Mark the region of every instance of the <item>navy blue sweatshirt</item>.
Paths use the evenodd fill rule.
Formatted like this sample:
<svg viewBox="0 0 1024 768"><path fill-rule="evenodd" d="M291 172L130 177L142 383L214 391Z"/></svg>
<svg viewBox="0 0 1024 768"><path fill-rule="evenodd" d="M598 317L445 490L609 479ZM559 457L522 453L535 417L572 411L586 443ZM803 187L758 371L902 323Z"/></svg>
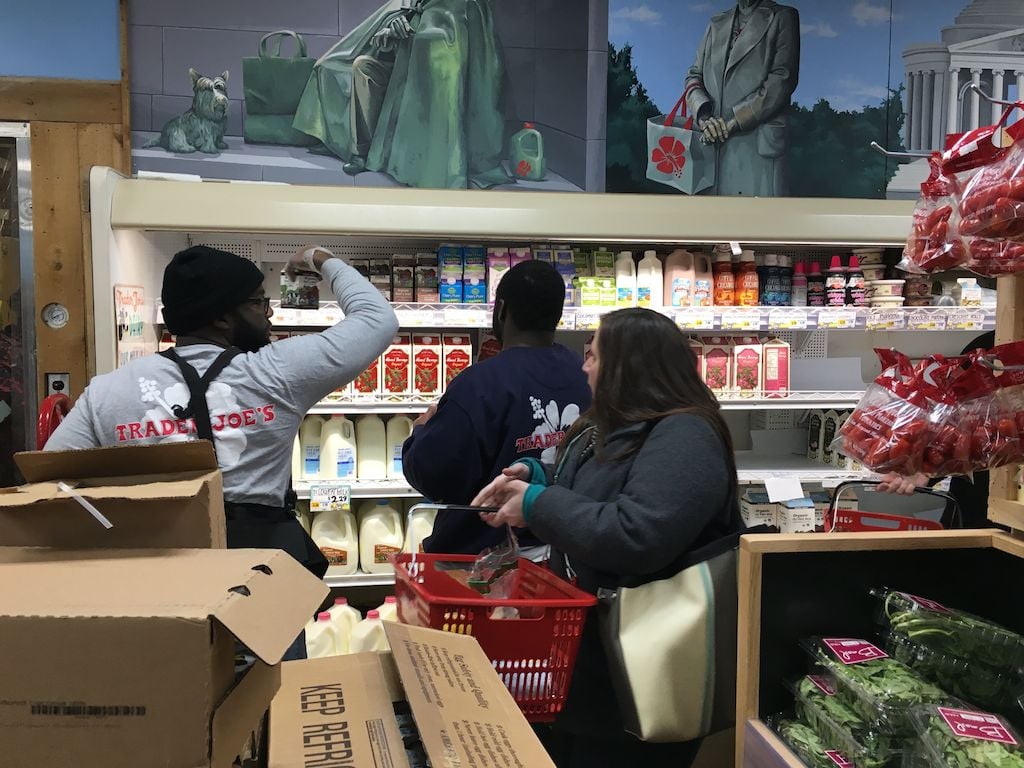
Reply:
<svg viewBox="0 0 1024 768"><path fill-rule="evenodd" d="M481 489L517 459L529 457L551 461L562 435L581 413L590 407L591 396L579 355L558 344L550 347L513 347L460 373L450 384L428 424L416 427L403 447L403 468L407 481L428 499L440 503L468 505ZM424 551L451 554L475 554L505 541L504 530L491 528L469 512L440 512L436 520L433 533L424 543ZM518 531L521 547L535 546L540 542L527 531Z"/></svg>

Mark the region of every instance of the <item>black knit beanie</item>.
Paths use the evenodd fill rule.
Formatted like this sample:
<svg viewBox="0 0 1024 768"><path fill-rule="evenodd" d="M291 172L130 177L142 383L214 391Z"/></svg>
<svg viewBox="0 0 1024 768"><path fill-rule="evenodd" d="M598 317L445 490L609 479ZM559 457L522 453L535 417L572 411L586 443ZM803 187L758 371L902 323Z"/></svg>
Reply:
<svg viewBox="0 0 1024 768"><path fill-rule="evenodd" d="M207 325L241 305L262 284L264 277L260 269L253 263L232 253L205 246L193 246L176 254L164 272L162 294L164 320L168 331L175 335L190 333Z"/></svg>

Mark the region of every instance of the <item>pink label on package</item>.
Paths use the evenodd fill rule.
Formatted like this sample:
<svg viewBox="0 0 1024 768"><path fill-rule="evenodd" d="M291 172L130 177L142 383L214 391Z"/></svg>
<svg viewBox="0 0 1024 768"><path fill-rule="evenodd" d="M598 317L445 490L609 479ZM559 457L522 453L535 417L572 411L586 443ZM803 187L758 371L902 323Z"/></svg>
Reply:
<svg viewBox="0 0 1024 768"><path fill-rule="evenodd" d="M826 696L835 696L836 690L828 679L822 676L816 675L808 675L807 679Z"/></svg>
<svg viewBox="0 0 1024 768"><path fill-rule="evenodd" d="M854 764L839 752L832 750L827 750L824 754L837 766L841 768L854 768Z"/></svg>
<svg viewBox="0 0 1024 768"><path fill-rule="evenodd" d="M834 638L823 638L822 642L829 648L839 661L846 665L850 665L889 657L884 651L868 642L860 639Z"/></svg>
<svg viewBox="0 0 1024 768"><path fill-rule="evenodd" d="M904 592L898 593L917 605L927 610L945 614L951 614L952 612L940 603L924 598Z"/></svg>
<svg viewBox="0 0 1024 768"><path fill-rule="evenodd" d="M962 738L1000 743L1010 745L1017 745L1017 741L1004 724L1000 718L995 715L942 707L938 707L937 711L954 734Z"/></svg>

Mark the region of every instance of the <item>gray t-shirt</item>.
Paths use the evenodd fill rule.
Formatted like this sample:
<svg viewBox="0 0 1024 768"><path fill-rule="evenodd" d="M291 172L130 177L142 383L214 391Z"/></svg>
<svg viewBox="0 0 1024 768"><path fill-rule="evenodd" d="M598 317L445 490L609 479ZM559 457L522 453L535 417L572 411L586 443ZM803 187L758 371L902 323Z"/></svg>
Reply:
<svg viewBox="0 0 1024 768"><path fill-rule="evenodd" d="M234 502L281 506L291 473L293 443L305 413L323 397L354 379L391 343L399 324L389 302L354 269L338 259L330 259L322 267L345 317L328 330L278 341L257 352L236 356L207 389L207 397L219 464L223 473L225 498ZM192 423L175 418L174 406L186 407L190 396L176 363L157 354L133 361L113 372L95 377L46 445L45 450L70 450L121 445L138 445L197 440ZM215 345L196 344L177 348L178 354L202 375L223 350Z"/></svg>

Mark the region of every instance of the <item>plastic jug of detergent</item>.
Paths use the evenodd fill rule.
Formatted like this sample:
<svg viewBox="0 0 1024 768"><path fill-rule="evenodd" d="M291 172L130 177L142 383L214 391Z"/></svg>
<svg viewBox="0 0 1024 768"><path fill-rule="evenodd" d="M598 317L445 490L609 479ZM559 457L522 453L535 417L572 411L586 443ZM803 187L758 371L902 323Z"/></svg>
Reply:
<svg viewBox="0 0 1024 768"><path fill-rule="evenodd" d="M328 611L336 628L339 654L349 653L352 632L357 624L362 620L362 615L358 610L348 605L347 597L339 597L335 599L334 604Z"/></svg>
<svg viewBox="0 0 1024 768"><path fill-rule="evenodd" d="M307 416L303 421L299 433L299 438L301 446L303 459L303 480L320 480L320 457L323 420L317 416Z"/></svg>
<svg viewBox="0 0 1024 768"><path fill-rule="evenodd" d="M387 621L398 622L398 608L397 597L393 595L385 596L384 602L376 609L382 622Z"/></svg>
<svg viewBox="0 0 1024 768"><path fill-rule="evenodd" d="M385 479L387 475L387 449L386 428L383 420L378 415L364 415L357 420L355 429L357 449L357 475L359 479Z"/></svg>
<svg viewBox="0 0 1024 768"><path fill-rule="evenodd" d="M395 572L388 559L389 555L400 552L403 545L403 534L400 514L388 500L380 500L372 510L364 513L359 528L360 563L362 572L377 574L389 574Z"/></svg>
<svg viewBox="0 0 1024 768"><path fill-rule="evenodd" d="M696 274L694 266L694 254L684 249L677 249L666 257L664 265L664 296L665 306L672 307L688 307L693 306L695 287Z"/></svg>
<svg viewBox="0 0 1024 768"><path fill-rule="evenodd" d="M337 632L330 613L326 611L318 613L316 620L307 624L305 631L307 655L310 658L318 658L338 655Z"/></svg>
<svg viewBox="0 0 1024 768"><path fill-rule="evenodd" d="M411 434L413 426L412 420L406 416L393 416L388 421L386 427L387 455L388 459L387 472L387 478L400 479L404 477L402 462L402 450L405 442Z"/></svg>
<svg viewBox="0 0 1024 768"><path fill-rule="evenodd" d="M333 512L327 511L316 514L311 527L311 536L327 560L335 575L350 575L355 573L358 567L359 553L357 527L354 515L350 512L337 511Z"/></svg>
<svg viewBox="0 0 1024 768"><path fill-rule="evenodd" d="M357 449L355 425L344 416L336 414L331 417L322 428L321 445L321 462L320 479L355 479L357 468Z"/></svg>
<svg viewBox="0 0 1024 768"><path fill-rule="evenodd" d="M514 134L510 140L509 159L513 174L518 178L537 181L544 178L546 171L545 165L543 137L535 127L533 123L526 122L521 130Z"/></svg>
<svg viewBox="0 0 1024 768"><path fill-rule="evenodd" d="M403 550L407 553L422 552L422 542L431 535L437 513L437 508L430 505L418 505L408 509L405 540Z"/></svg>
<svg viewBox="0 0 1024 768"><path fill-rule="evenodd" d="M370 610L364 620L357 624L352 633L349 645L350 653L375 652L385 652L391 650L386 637L380 615L377 610Z"/></svg>
<svg viewBox="0 0 1024 768"><path fill-rule="evenodd" d="M627 308L637 306L637 275L636 266L631 251L621 251L615 259L616 303L617 308Z"/></svg>
<svg viewBox="0 0 1024 768"><path fill-rule="evenodd" d="M654 250L646 250L637 267L637 306L647 308L655 308L662 307L664 302L664 280L662 264Z"/></svg>

